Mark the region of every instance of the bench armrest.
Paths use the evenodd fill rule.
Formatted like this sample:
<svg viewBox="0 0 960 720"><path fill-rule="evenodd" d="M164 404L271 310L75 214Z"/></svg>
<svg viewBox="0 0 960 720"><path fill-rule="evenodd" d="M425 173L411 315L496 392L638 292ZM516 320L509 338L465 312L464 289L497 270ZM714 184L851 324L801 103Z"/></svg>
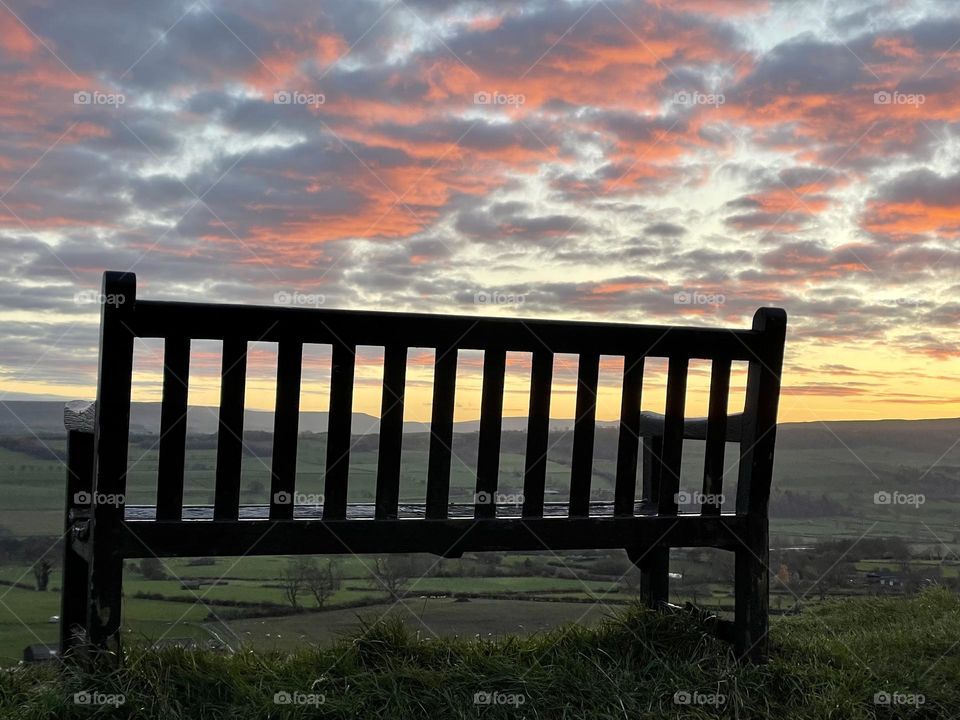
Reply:
<svg viewBox="0 0 960 720"><path fill-rule="evenodd" d="M94 433L94 426L96 403L91 401L76 400L66 403L64 409L64 425L67 431L76 431L86 433Z"/></svg>

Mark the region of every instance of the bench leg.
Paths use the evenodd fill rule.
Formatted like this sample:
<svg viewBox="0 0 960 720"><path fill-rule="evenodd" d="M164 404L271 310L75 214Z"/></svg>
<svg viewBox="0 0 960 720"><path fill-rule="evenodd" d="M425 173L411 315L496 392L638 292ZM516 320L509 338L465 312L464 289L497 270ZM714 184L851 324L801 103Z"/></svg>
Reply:
<svg viewBox="0 0 960 720"><path fill-rule="evenodd" d="M87 623L88 596L87 589L88 569L86 561L74 553L68 545L65 551L61 588L60 649L60 657L72 655L86 640L88 632Z"/></svg>
<svg viewBox="0 0 960 720"><path fill-rule="evenodd" d="M90 643L98 651L113 654L116 659L120 657L120 638L122 599L122 582L124 559L116 551L118 544L119 528L114 516L104 514L95 518L92 537L91 560L89 564L88 630Z"/></svg>
<svg viewBox="0 0 960 720"><path fill-rule="evenodd" d="M764 523L764 527L753 532L754 537L749 546L741 547L735 550L735 649L739 660L756 663L766 662L768 652L769 550L766 538L766 528Z"/></svg>
<svg viewBox="0 0 960 720"><path fill-rule="evenodd" d="M74 430L68 433L66 500L65 504L64 543L61 589L60 636L60 657L72 656L80 650L87 637L88 627L88 565L86 560L73 549L71 540L76 530L84 521L79 519L77 513L82 510L87 510L90 506L81 503L83 493L89 494L92 489L92 478L94 437L92 433L85 433Z"/></svg>
<svg viewBox="0 0 960 720"><path fill-rule="evenodd" d="M658 548L651 549L635 561L641 572L641 581L640 592L642 600L648 607L656 609L669 600L669 548Z"/></svg>
<svg viewBox="0 0 960 720"><path fill-rule="evenodd" d="M98 547L94 546L94 561L91 565L90 580L90 595L88 624L90 643L99 650L116 654L116 658L120 656L120 634L122 599L122 581L123 559L110 554L110 548L101 548L98 556ZM101 536L100 545L107 545Z"/></svg>

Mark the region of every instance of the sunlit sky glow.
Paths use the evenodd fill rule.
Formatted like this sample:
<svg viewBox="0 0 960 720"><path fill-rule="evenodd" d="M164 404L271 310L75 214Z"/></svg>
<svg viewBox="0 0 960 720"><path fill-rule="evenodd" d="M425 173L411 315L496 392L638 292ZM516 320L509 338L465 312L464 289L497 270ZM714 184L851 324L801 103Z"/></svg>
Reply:
<svg viewBox="0 0 960 720"><path fill-rule="evenodd" d="M272 304L285 297L326 307L745 327L758 305L784 306L790 317L781 420L959 416L960 408L960 5L952 1L663 0L647 2L231 2L11 2L0 8L0 327L0 398L94 396L99 278L104 268L137 272L141 297ZM251 357L247 407L272 408L277 348L257 345ZM216 404L220 348L201 342L194 347L191 403ZM411 351L406 418L429 419L432 351ZM355 410L378 414L382 354L367 348L360 355ZM137 346L135 400L158 400L162 344ZM307 410L326 410L327 352L308 353L303 402ZM505 413L525 415L530 357L510 356ZM458 419L476 417L479 400L479 355L463 356ZM557 357L554 416L573 414L576 358ZM619 360L603 361L599 417L618 416ZM710 366L692 365L690 411L703 411ZM663 403L663 370L651 362L645 406Z"/></svg>

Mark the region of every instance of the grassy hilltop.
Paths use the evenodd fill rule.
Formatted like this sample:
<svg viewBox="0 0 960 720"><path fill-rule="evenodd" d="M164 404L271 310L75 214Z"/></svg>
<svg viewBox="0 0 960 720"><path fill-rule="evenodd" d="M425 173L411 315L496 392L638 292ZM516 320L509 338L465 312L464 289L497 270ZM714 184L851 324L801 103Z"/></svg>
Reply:
<svg viewBox="0 0 960 720"><path fill-rule="evenodd" d="M296 717L365 718L773 718L785 720L844 718L954 718L960 707L960 600L943 589L933 588L912 599L863 599L828 603L802 616L776 619L771 632L773 651L769 666L738 667L727 645L704 635L683 618L659 615L633 607L589 629L575 625L528 637L428 639L425 633L413 633L397 620L377 623L329 648L304 648L289 654L242 651L233 655L171 649L154 654L131 648L118 670L91 675L48 667L20 667L0 674L0 717L21 719L102 717L171 718L273 718ZM83 698L110 702L102 705L83 704Z"/></svg>

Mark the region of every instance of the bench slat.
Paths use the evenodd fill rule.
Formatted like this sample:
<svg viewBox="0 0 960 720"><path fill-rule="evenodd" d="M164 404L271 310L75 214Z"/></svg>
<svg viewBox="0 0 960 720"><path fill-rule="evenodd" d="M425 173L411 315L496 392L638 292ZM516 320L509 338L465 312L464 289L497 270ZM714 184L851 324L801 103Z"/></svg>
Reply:
<svg viewBox="0 0 960 720"><path fill-rule="evenodd" d="M453 436L453 423L455 407L455 394L457 363L458 355L455 347L437 348L434 363L433 401L429 453L426 504L426 518L442 519L447 517L447 509L449 498L449 485Z"/></svg>
<svg viewBox="0 0 960 720"><path fill-rule="evenodd" d="M351 436L352 409L355 366L355 346L334 341L332 349L329 404L324 493L324 517L328 519L343 519L346 515L347 493Z"/></svg>
<svg viewBox="0 0 960 720"><path fill-rule="evenodd" d="M289 341L280 343L278 350L276 396L272 456L270 499L270 519L291 519L293 515L296 476L303 345L298 342Z"/></svg>
<svg viewBox="0 0 960 720"><path fill-rule="evenodd" d="M571 469L570 492L570 516L587 516L589 512L590 491L593 467L593 458L595 431L596 401L599 371L599 354L591 352L580 354L578 366L578 378Z"/></svg>
<svg viewBox="0 0 960 720"><path fill-rule="evenodd" d="M550 407L554 357L553 353L545 349L539 349L532 354L530 391L526 445L522 516L527 517L539 517L543 515L544 497L549 435Z"/></svg>
<svg viewBox="0 0 960 720"><path fill-rule="evenodd" d="M724 467L724 456L727 437L727 417L731 362L727 360L713 360L712 365L707 428L702 493L706 495L719 496L722 492L722 482ZM702 515L718 515L722 506L718 503L704 503L701 508Z"/></svg>
<svg viewBox="0 0 960 720"><path fill-rule="evenodd" d="M684 428L684 411L687 380L688 360L684 358L669 358L663 442L661 453L661 467L658 509L660 515L677 515L677 495L679 488Z"/></svg>
<svg viewBox="0 0 960 720"><path fill-rule="evenodd" d="M381 414L379 428L379 444L376 486L376 519L396 519L398 506L401 458L407 347L393 344L385 346Z"/></svg>
<svg viewBox="0 0 960 720"><path fill-rule="evenodd" d="M309 343L329 344L339 340L348 344L381 346L388 336L398 337L410 347L432 347L456 345L460 349L483 350L494 347L520 352L532 352L545 346L554 352L578 354L587 348L605 355L624 355L642 347L646 356L667 357L672 355L707 359L729 357L734 360L749 360L765 347L763 336L751 330L541 320L522 318L500 318L284 307L176 302L148 300L138 302L136 315L131 321L134 332L143 337L165 337L172 326L194 338L222 339L233 337L269 342L294 339Z"/></svg>
<svg viewBox="0 0 960 720"><path fill-rule="evenodd" d="M215 519L238 519L242 459L247 350L246 340L229 339L224 341L222 353L221 384L215 486Z"/></svg>
<svg viewBox="0 0 960 720"><path fill-rule="evenodd" d="M157 517L161 520L180 520L182 515L187 419L188 386L191 342L187 337L167 337L164 342L164 363L158 464Z"/></svg>
<svg viewBox="0 0 960 720"><path fill-rule="evenodd" d="M503 398L506 351L501 349L487 349L484 354L481 403L481 414L479 427L475 514L475 518L494 518L496 513L495 496L497 490L501 439Z"/></svg>
<svg viewBox="0 0 960 720"><path fill-rule="evenodd" d="M662 434L642 436L643 440L642 469L643 475L641 501L657 504L659 499L660 478L662 474L662 455L663 441Z"/></svg>
<svg viewBox="0 0 960 720"><path fill-rule="evenodd" d="M624 357L624 363L615 488L614 515L619 516L633 516L638 463L639 433L644 365L644 357L635 353Z"/></svg>

